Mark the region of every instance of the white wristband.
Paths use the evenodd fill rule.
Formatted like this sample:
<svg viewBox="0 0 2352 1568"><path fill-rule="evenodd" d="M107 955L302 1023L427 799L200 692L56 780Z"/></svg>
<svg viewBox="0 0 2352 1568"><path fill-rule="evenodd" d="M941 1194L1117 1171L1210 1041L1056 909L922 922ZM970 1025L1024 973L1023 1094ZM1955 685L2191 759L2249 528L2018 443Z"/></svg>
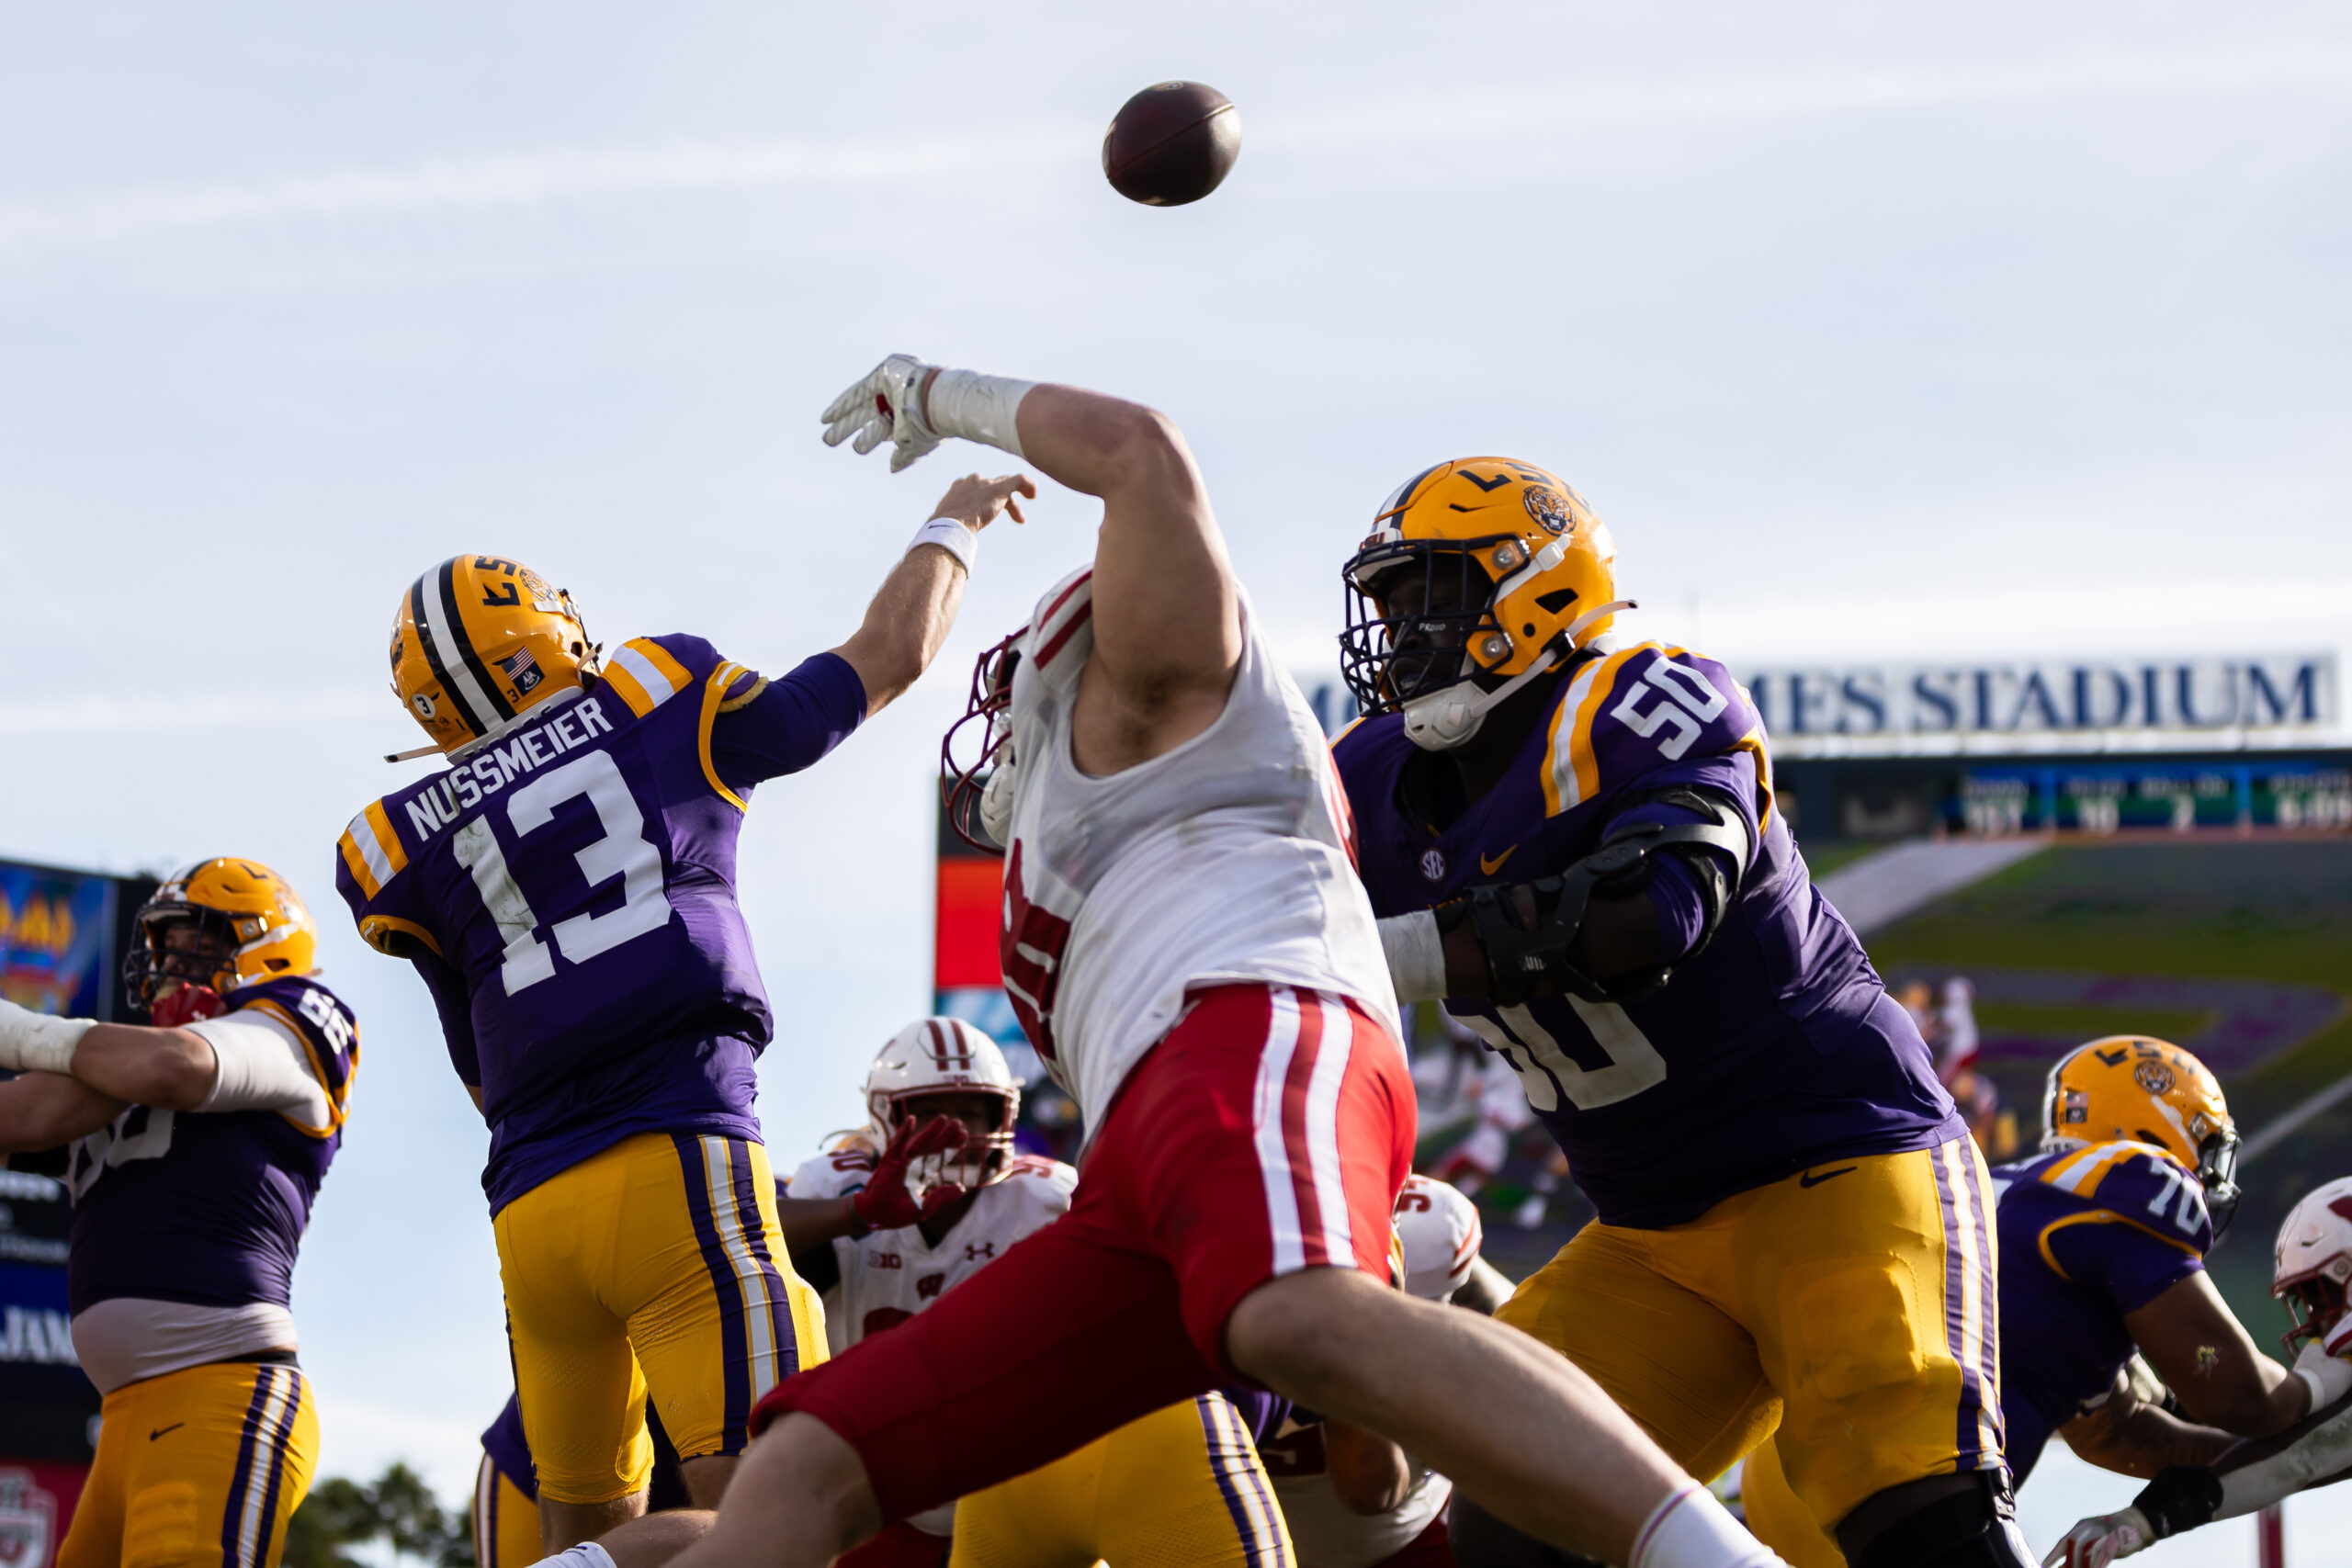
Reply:
<svg viewBox="0 0 2352 1568"><path fill-rule="evenodd" d="M572 1547L564 1551L542 1560L535 1568L617 1568L607 1550L594 1540Z"/></svg>
<svg viewBox="0 0 2352 1568"><path fill-rule="evenodd" d="M1399 1003L1442 999L1447 994L1443 945L1432 912L1423 910L1379 919L1378 930Z"/></svg>
<svg viewBox="0 0 2352 1568"><path fill-rule="evenodd" d="M1019 404L1035 383L963 370L943 369L933 378L923 396L924 423L938 435L961 437L995 446L1018 457L1024 457L1017 433L1016 416Z"/></svg>
<svg viewBox="0 0 2352 1568"><path fill-rule="evenodd" d="M36 1012L0 998L0 1068L15 1071L44 1071L70 1076L73 1055L83 1035L95 1025L96 1020L58 1017Z"/></svg>
<svg viewBox="0 0 2352 1568"><path fill-rule="evenodd" d="M960 562L967 573L972 570L979 544L978 534L956 519L935 517L924 523L910 543L907 554L925 545L935 545L944 549Z"/></svg>

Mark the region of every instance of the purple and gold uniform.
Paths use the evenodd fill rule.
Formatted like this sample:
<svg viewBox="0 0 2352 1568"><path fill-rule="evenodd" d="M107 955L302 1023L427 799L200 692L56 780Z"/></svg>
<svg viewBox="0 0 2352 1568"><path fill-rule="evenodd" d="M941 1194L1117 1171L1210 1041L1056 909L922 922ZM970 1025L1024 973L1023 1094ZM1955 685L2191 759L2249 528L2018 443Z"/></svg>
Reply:
<svg viewBox="0 0 2352 1568"><path fill-rule="evenodd" d="M308 1382L294 1362L295 1331L288 1307L291 1273L313 1201L337 1150L359 1045L355 1020L328 989L305 977L248 983L227 995L228 1018L265 1021L298 1043L324 1093L325 1120L315 1126L277 1111L177 1112L134 1106L73 1148L68 1178L74 1198L68 1282L77 1357L105 1394L97 1454L59 1560L62 1568L219 1562L225 1568L270 1568L284 1551L286 1522L307 1491L317 1456L317 1418Z"/></svg>
<svg viewBox="0 0 2352 1568"><path fill-rule="evenodd" d="M1910 1018L1886 991L1852 931L1815 890L1773 796L1764 724L1723 665L1676 647L1646 644L1578 653L1503 778L1467 802L1450 761L1418 749L1394 712L1360 721L1333 748L1357 827L1360 872L1382 917L1433 907L1476 884L1557 875L1630 824L1702 822L1685 790L1736 816L1750 846L1744 865L1707 846L1734 891L1708 939L1693 870L1670 853L1648 861L1668 983L1620 1003L1555 994L1507 1008L1459 998L1444 1004L1509 1061L1600 1215L1497 1314L1576 1359L1693 1474L1719 1474L1777 1427L1793 1486L1825 1525L1882 1489L1930 1474L2000 1464L1991 1208L1985 1174Z"/></svg>
<svg viewBox="0 0 2352 1568"><path fill-rule="evenodd" d="M2135 1347L2122 1319L2203 1267L2214 1234L2201 1183L2167 1152L2141 1143L2111 1143L2042 1156L1994 1170L2003 1263L1998 1285L2003 1319L2002 1382L2011 1471L2022 1483L2052 1431L2101 1402Z"/></svg>
<svg viewBox="0 0 2352 1568"><path fill-rule="evenodd" d="M414 962L436 1000L454 1066L479 1095L493 1136L484 1183L494 1217L523 1407L543 1495L560 1503L602 1503L642 1488L652 1461L642 1413L649 1389L684 1458L741 1452L750 1408L775 1381L824 1356L820 1308L791 1270L775 1231L772 1180L752 1106L755 1058L771 1038L771 1015L734 891L737 832L753 784L813 764L864 718L865 691L844 660L822 653L773 683L723 659L702 638L673 635L626 643L589 685L553 695L451 754L449 768L368 806L342 837L338 884L370 943Z"/></svg>

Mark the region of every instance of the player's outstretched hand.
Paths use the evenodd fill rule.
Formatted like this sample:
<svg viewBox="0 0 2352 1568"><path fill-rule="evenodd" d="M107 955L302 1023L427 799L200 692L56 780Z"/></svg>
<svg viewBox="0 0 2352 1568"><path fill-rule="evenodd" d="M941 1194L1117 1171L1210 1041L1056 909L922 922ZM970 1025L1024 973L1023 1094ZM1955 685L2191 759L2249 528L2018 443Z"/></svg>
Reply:
<svg viewBox="0 0 2352 1568"><path fill-rule="evenodd" d="M956 480L932 513L933 517L958 521L978 533L1001 514L1010 516L1016 525L1026 522L1020 506L1020 499L1035 497L1036 486L1024 473L989 479L975 473Z"/></svg>
<svg viewBox="0 0 2352 1568"><path fill-rule="evenodd" d="M911 1116L900 1120L865 1188L851 1198L851 1214L868 1231L896 1229L917 1224L965 1195L960 1184L943 1182L931 1187L918 1201L908 1184L910 1169L917 1160L962 1148L967 1137L963 1124L946 1116L934 1116L920 1127Z"/></svg>
<svg viewBox="0 0 2352 1568"><path fill-rule="evenodd" d="M823 440L831 446L854 436L853 450L862 457L888 440L894 446L889 468L900 471L936 447L943 438L923 419L922 392L937 367L906 355L893 355L831 401L820 417L826 426Z"/></svg>
<svg viewBox="0 0 2352 1568"><path fill-rule="evenodd" d="M2149 1522L2136 1507L2128 1507L2120 1513L2086 1518L2077 1524L2044 1558L2044 1568L2102 1568L2118 1559L2137 1553L2154 1542Z"/></svg>

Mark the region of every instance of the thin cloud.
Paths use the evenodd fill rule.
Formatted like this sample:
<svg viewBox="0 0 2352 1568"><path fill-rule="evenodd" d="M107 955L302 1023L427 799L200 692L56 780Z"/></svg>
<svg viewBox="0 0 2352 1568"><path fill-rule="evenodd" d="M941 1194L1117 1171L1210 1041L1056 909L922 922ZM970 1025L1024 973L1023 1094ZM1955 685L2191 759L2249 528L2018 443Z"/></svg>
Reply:
<svg viewBox="0 0 2352 1568"><path fill-rule="evenodd" d="M1094 128L1070 122L984 135L963 133L885 143L803 140L495 154L391 168L159 187L62 201L0 204L0 254L92 246L170 234L260 226L518 210L552 205L615 202L651 196L810 186L908 185L970 172L1054 165L1091 144ZM1376 141L1401 136L1460 140L1569 127L1660 127L1908 112L2018 101L2331 92L2352 88L2352 51L2284 47L2215 56L2143 56L1943 70L1869 69L1709 76L1617 85L1563 83L1536 93L1487 93L1475 99L1385 96L1372 107L1331 113L1252 116L1251 130L1263 157L1291 149Z"/></svg>

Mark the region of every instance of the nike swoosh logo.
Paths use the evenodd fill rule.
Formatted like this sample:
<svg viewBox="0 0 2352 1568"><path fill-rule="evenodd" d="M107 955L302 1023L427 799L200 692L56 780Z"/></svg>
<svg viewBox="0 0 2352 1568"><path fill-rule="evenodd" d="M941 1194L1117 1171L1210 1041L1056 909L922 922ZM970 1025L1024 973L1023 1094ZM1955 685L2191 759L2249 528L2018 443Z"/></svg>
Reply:
<svg viewBox="0 0 2352 1568"><path fill-rule="evenodd" d="M1843 1168L1817 1175L1808 1172L1800 1177L1800 1187L1809 1189L1838 1177L1850 1173L1859 1168L1858 1166Z"/></svg>
<svg viewBox="0 0 2352 1568"><path fill-rule="evenodd" d="M162 1427L152 1430L150 1436L151 1442L170 1432L179 1429L187 1424L185 1422L177 1422Z"/></svg>
<svg viewBox="0 0 2352 1568"><path fill-rule="evenodd" d="M1494 874L1515 852L1518 846L1515 842L1498 855L1489 858L1482 852L1479 857L1479 861L1482 872L1488 875Z"/></svg>

